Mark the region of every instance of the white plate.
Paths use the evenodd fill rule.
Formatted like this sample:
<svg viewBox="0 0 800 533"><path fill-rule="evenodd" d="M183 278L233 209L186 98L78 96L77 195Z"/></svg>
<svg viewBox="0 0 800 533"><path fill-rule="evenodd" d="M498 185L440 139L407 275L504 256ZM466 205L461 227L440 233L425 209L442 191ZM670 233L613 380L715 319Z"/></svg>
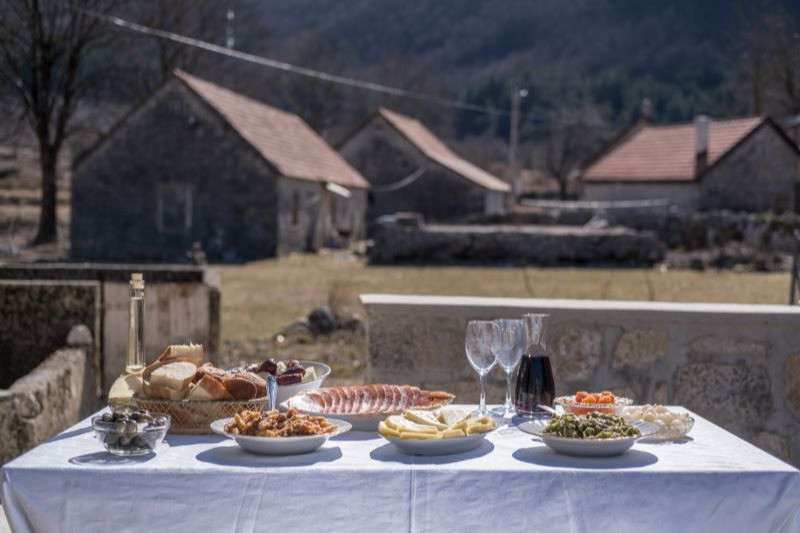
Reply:
<svg viewBox="0 0 800 533"><path fill-rule="evenodd" d="M611 456L621 454L630 448L638 440L653 434L660 428L655 424L639 421L629 423L641 431L642 435L638 437L632 437L605 439L585 439L544 436L543 431L550 421L546 419L536 419L519 424L519 430L540 437L547 446L559 453L576 456Z"/></svg>
<svg viewBox="0 0 800 533"><path fill-rule="evenodd" d="M262 437L237 435L225 431L223 427L233 419L231 417L214 421L210 426L213 432L226 437L233 438L242 449L255 454L266 455L294 455L312 452L324 444L330 438L345 433L351 429L351 425L345 421L334 419L327 420L338 427L334 433L318 435L291 437Z"/></svg>
<svg viewBox="0 0 800 533"><path fill-rule="evenodd" d="M321 413L309 411L302 409L298 409L299 412L315 416L325 416L332 415L339 419L347 422L351 424L354 431L377 431L378 425L381 421L385 420L389 414L357 414L335 413ZM278 408L282 411L287 411L290 407L288 400L280 403Z"/></svg>
<svg viewBox="0 0 800 533"><path fill-rule="evenodd" d="M407 439L383 435L381 436L396 446L398 450L406 454L428 456L446 455L462 453L478 448L490 432L482 433L460 437L444 439Z"/></svg>
<svg viewBox="0 0 800 533"><path fill-rule="evenodd" d="M300 360L299 363L305 368L312 367L314 368L317 379L304 383L298 383L290 385L278 385L276 396L276 405L280 404L286 400L304 391L319 389L326 378L330 375L331 371L330 367L324 363Z"/></svg>

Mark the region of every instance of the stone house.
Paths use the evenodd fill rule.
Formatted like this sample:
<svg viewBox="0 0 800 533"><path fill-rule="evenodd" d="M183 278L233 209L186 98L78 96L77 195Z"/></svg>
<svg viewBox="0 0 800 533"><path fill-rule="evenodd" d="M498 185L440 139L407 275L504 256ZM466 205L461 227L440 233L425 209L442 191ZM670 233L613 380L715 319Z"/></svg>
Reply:
<svg viewBox="0 0 800 533"><path fill-rule="evenodd" d="M642 119L620 135L583 170L580 176L582 200L593 201L666 199L680 208L705 210L726 209L757 212L766 211L784 212L797 209L800 205L800 161L798 147L774 121L767 117L753 117L723 120L713 120L700 116L692 123L665 125L654 125Z"/></svg>
<svg viewBox="0 0 800 533"><path fill-rule="evenodd" d="M339 153L366 177L371 184L368 218L372 220L382 215L400 212L420 212L428 220L439 221L474 213L502 213L505 209L510 191L509 184L485 171L456 154L418 120L381 108L339 146Z"/></svg>
<svg viewBox="0 0 800 533"><path fill-rule="evenodd" d="M193 244L198 242L210 260L236 261L267 257L294 251L315 250L337 234L352 237L363 235L368 182L298 116L287 113L178 70L170 79L116 125L110 132L78 160L73 171L71 237L72 259L114 261L186 261Z"/></svg>

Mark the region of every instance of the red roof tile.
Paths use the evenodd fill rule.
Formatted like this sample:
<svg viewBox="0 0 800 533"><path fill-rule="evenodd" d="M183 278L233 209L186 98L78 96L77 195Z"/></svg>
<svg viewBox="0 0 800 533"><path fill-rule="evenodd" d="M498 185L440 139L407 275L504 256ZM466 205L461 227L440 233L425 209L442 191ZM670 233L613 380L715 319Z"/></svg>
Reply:
<svg viewBox="0 0 800 533"><path fill-rule="evenodd" d="M384 118L402 135L422 152L428 158L461 176L489 190L504 192L510 192L509 184L476 166L457 155L419 121L410 117L382 108L378 112Z"/></svg>
<svg viewBox="0 0 800 533"><path fill-rule="evenodd" d="M195 93L210 105L250 144L284 176L318 182L330 182L353 188L368 188L368 182L298 116L277 109L176 69L175 76L181 80Z"/></svg>
<svg viewBox="0 0 800 533"><path fill-rule="evenodd" d="M697 177L695 165L695 125L691 123L675 125L648 125L640 128L589 166L583 173L582 179L585 182L629 181L694 181ZM709 167L715 163L765 120L762 116L746 118L714 121L709 124L708 153L707 163Z"/></svg>

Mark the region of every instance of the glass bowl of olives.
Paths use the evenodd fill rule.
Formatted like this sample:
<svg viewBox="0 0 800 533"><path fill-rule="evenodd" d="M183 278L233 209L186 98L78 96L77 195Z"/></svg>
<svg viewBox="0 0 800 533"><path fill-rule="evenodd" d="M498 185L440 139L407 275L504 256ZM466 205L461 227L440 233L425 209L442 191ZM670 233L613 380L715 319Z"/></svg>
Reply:
<svg viewBox="0 0 800 533"><path fill-rule="evenodd" d="M162 414L152 414L147 411L126 407L107 412L92 418L92 426L97 438L111 454L122 456L144 455L154 453L159 445L163 440L170 426L170 416Z"/></svg>

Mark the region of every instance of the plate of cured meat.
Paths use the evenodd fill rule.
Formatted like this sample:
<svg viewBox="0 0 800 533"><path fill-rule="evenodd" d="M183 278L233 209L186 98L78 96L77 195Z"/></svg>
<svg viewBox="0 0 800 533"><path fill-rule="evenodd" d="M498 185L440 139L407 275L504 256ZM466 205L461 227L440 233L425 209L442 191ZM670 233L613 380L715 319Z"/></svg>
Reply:
<svg viewBox="0 0 800 533"><path fill-rule="evenodd" d="M448 392L423 390L416 386L385 384L372 384L353 386L329 387L306 391L280 403L282 410L295 409L301 412L316 415L334 415L338 419L344 420L352 424L352 429L359 431L376 431L379 423L389 415L402 414L406 409L431 410L446 406L456 397Z"/></svg>

